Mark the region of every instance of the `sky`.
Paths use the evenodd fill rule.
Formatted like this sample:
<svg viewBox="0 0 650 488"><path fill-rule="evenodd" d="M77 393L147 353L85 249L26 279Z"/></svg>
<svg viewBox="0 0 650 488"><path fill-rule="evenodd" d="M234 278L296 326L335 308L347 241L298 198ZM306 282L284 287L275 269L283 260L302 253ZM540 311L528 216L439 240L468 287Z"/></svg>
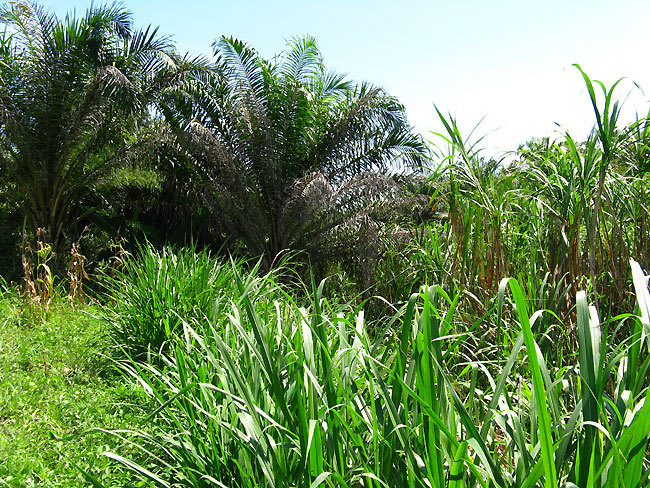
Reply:
<svg viewBox="0 0 650 488"><path fill-rule="evenodd" d="M410 123L429 140L437 144L441 140L433 133L443 131L433 105L455 117L464 135L474 130L475 137L485 137L481 142L485 156L498 157L534 137L559 137L568 130L576 140L585 139L595 120L585 84L574 63L578 63L593 80L602 80L607 87L624 77L615 92L624 103L621 120L624 124L648 113L650 94L650 1L552 0L541 1L515 0L398 1L334 0L205 0L126 0L122 4L133 13L136 26L157 25L161 33L172 35L180 52L210 55L212 42L222 35L233 36L247 42L267 59L282 51L290 38L310 33L316 38L327 67L358 81L366 80L385 89L404 103ZM84 0L41 0L42 4L61 16L73 10L82 15L91 3Z"/></svg>

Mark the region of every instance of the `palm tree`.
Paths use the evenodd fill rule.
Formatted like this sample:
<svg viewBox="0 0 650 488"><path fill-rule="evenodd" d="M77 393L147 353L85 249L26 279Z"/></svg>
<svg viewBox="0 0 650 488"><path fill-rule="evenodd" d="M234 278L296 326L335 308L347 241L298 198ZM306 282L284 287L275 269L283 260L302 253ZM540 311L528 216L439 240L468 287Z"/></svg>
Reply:
<svg viewBox="0 0 650 488"><path fill-rule="evenodd" d="M130 14L119 6L91 7L82 18L67 16L62 20L27 0L18 0L4 5L0 11L0 20L4 25L4 39L0 48L0 169L20 193L20 205L27 229L36 235L38 229L45 229L55 251L60 251L65 240L91 210L84 203L95 183L110 173L119 162L137 125L149 117L149 107L154 97L181 76L191 63L176 55L168 38L159 36L156 29L133 30Z"/></svg>
<svg viewBox="0 0 650 488"><path fill-rule="evenodd" d="M376 206L368 206L369 202L383 202L396 188L386 172L399 165L419 162L426 147L410 129L402 106L383 90L366 83L356 84L326 69L313 37L292 39L285 52L270 61L264 59L245 43L231 38L222 38L213 44L216 60L214 75L192 80L177 92L164 111L177 129L183 146L207 178L204 194L212 209L218 229L239 243L250 256L263 256L264 265L270 267L278 254L287 249L331 250L334 235L373 230Z"/></svg>

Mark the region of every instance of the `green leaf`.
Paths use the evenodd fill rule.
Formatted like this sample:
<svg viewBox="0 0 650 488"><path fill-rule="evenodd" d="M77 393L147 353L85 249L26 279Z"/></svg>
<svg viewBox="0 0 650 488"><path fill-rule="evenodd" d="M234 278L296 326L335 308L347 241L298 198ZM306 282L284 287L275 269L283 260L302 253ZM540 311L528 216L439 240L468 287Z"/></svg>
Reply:
<svg viewBox="0 0 650 488"><path fill-rule="evenodd" d="M540 442L545 475L545 487L558 488L558 483L554 455L554 445L551 430L550 419L542 375L539 365L537 351L527 311L527 303L517 281L512 278L506 279L513 296L524 338L525 343L529 358L529 366L532 375Z"/></svg>
<svg viewBox="0 0 650 488"><path fill-rule="evenodd" d="M464 484L463 478L465 469L464 466L464 460L467 454L468 443L463 440L458 447L449 475L449 479L448 488L463 488Z"/></svg>

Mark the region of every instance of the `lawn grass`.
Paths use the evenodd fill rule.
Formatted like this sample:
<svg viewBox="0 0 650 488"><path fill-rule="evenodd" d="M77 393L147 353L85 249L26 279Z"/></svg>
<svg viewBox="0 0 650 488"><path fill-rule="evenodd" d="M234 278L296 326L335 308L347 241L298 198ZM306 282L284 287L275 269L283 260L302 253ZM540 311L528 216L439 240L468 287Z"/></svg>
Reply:
<svg viewBox="0 0 650 488"><path fill-rule="evenodd" d="M139 423L147 407L146 399L137 387L113 373L110 363L102 354L109 343L104 333L101 321L94 316L96 309L93 305L74 305L62 299L55 302L46 317L40 319L21 311L21 303L14 293L9 292L0 297L0 486L18 487L29 486L63 487L82 486L86 484L81 474L74 466L87 470L108 486L123 485L136 486L131 481L132 475L117 467L101 453L107 450L130 450L128 446L120 446L116 437L100 433L73 437L92 428L146 428ZM65 442L58 441L73 436Z"/></svg>

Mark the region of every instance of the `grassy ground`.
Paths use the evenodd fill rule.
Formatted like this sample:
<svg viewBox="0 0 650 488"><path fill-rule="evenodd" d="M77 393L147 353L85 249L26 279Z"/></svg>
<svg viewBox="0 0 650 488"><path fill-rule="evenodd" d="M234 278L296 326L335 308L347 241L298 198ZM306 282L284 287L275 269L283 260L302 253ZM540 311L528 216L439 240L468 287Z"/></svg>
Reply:
<svg viewBox="0 0 650 488"><path fill-rule="evenodd" d="M21 312L20 302L13 294L6 294L0 298L0 487L42 486L53 487L82 486L86 483L74 465L91 472L105 485L134 485L130 476L101 454L107 450L130 450L128 446L119 446L116 438L102 433L73 437L92 428L142 428L141 421L146 411L146 400L138 389L110 371L110 362L102 356L108 342L103 333L101 321L93 316L93 306L74 306L63 301L55 303L47 317L40 320ZM58 441L71 436L72 440Z"/></svg>

